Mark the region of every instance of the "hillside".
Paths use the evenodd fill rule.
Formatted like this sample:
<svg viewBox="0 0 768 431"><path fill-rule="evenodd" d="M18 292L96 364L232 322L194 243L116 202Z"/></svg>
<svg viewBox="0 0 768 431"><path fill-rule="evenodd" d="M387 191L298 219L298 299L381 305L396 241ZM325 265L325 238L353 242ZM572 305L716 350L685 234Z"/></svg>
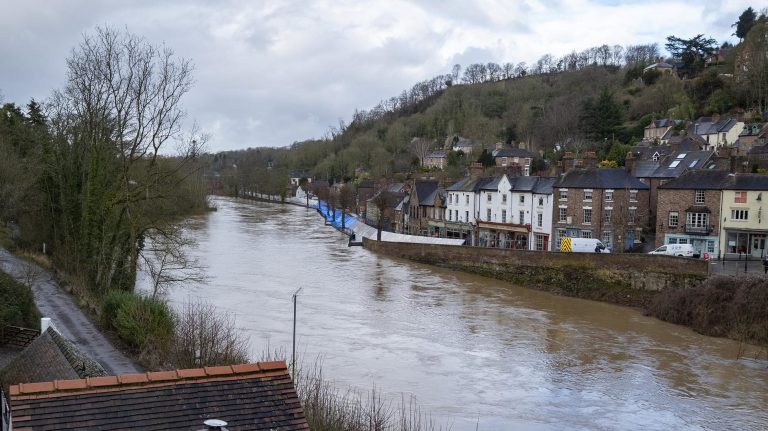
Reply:
<svg viewBox="0 0 768 431"><path fill-rule="evenodd" d="M598 47L556 59L545 55L534 66L514 72L493 74L489 71L477 79L468 74L477 65L468 65L460 85L457 73L439 76L415 85L411 91L384 101L370 111L356 111L350 124L331 127L324 138L295 143L288 148L259 148L216 154L213 170L223 173L237 165L240 185L262 177L272 169L309 171L317 178L339 181L365 173L372 178L412 172L419 169L419 153L424 153L423 145L411 143L416 137L431 143L430 149L443 148L448 139L455 136L482 142L489 149L498 141L529 149L543 159L557 160L564 151L595 150L602 159L614 160L621 165L628 146L642 138L643 128L655 118L690 120L715 113L758 118L765 109L767 24L763 14L736 47L724 42L719 48L714 40L700 36L687 40L669 36L666 48L676 57L661 59L657 45ZM645 67L657 62L670 62L669 69Z"/></svg>

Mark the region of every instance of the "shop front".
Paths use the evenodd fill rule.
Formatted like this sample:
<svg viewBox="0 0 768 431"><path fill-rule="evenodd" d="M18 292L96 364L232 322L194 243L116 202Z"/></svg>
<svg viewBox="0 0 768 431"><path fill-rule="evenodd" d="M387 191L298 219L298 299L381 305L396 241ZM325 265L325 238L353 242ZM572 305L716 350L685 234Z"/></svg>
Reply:
<svg viewBox="0 0 768 431"><path fill-rule="evenodd" d="M505 248L521 250L529 250L530 225L519 225L507 223L497 223L478 221L478 245L482 247L501 248Z"/></svg>
<svg viewBox="0 0 768 431"><path fill-rule="evenodd" d="M733 257L740 257L744 255L748 255L754 258L762 258L766 252L766 240L768 237L768 231L737 230L733 229L725 229L725 248L724 252L726 258Z"/></svg>

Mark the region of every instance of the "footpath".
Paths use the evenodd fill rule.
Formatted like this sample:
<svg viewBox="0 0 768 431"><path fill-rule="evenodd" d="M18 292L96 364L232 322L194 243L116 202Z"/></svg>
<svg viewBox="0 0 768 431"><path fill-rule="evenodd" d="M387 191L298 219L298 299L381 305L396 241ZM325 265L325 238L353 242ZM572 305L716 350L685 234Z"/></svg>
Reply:
<svg viewBox="0 0 768 431"><path fill-rule="evenodd" d="M50 272L32 263L16 257L4 249L0 248L0 269L14 277L17 281L30 285L37 307L42 317L50 317L57 330L65 337L71 341L84 353L101 364L111 375L138 373L142 371L126 356L115 348L78 306L68 294L62 290Z"/></svg>

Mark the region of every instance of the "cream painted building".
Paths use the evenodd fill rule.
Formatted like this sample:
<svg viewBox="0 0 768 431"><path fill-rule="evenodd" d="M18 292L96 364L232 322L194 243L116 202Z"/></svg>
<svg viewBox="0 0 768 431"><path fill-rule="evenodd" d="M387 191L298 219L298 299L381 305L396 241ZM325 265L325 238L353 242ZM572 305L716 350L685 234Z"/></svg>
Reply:
<svg viewBox="0 0 768 431"><path fill-rule="evenodd" d="M768 175L762 174L736 174L731 177L723 189L721 203L721 215L723 219L720 229L720 248L727 257L734 257L740 254L748 254L755 258L763 257L766 253L766 242L768 238Z"/></svg>

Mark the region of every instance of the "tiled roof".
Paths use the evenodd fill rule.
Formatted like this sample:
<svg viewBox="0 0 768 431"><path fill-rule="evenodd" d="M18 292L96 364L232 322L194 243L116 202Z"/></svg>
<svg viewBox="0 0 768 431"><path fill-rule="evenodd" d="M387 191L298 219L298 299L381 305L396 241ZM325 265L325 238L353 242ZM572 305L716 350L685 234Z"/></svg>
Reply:
<svg viewBox="0 0 768 431"><path fill-rule="evenodd" d="M562 176L554 186L560 188L586 188L609 189L622 189L626 188L642 190L647 190L649 187L636 178L632 176L623 169L619 168L615 169L592 169L579 169L571 171Z"/></svg>
<svg viewBox="0 0 768 431"><path fill-rule="evenodd" d="M156 430L188 430L205 429L203 422L208 419L219 419L228 423L227 428L241 430L309 430L306 418L284 361L158 372L14 385L10 390L14 430L68 429L88 429L111 430L129 429Z"/></svg>
<svg viewBox="0 0 768 431"><path fill-rule="evenodd" d="M472 177L466 177L446 188L447 191L474 192L478 191L484 186L495 179L492 177L486 177L475 179L470 178Z"/></svg>
<svg viewBox="0 0 768 431"><path fill-rule="evenodd" d="M425 205L426 200L429 196L434 194L438 187L438 181L415 181L414 187L419 206L420 205ZM435 202L433 197L432 204Z"/></svg>
<svg viewBox="0 0 768 431"><path fill-rule="evenodd" d="M558 178L546 177L539 177L539 178L533 190L534 193L539 194L552 194L554 185Z"/></svg>
<svg viewBox="0 0 768 431"><path fill-rule="evenodd" d="M701 190L714 189L718 190L722 189L728 183L730 172L721 170L697 169L699 170L690 170L685 172L678 177L664 184L659 186L659 189L697 189Z"/></svg>
<svg viewBox="0 0 768 431"><path fill-rule="evenodd" d="M447 151L443 150L435 150L428 153L427 153L425 158L445 158L447 155Z"/></svg>
<svg viewBox="0 0 768 431"><path fill-rule="evenodd" d="M728 190L757 190L761 191L768 190L768 174L739 174L731 175L728 182L724 188Z"/></svg>
<svg viewBox="0 0 768 431"><path fill-rule="evenodd" d="M709 117L701 117L695 124L695 133L699 135L715 134L721 132L727 132L739 122L734 119L723 119L713 123Z"/></svg>
<svg viewBox="0 0 768 431"><path fill-rule="evenodd" d="M493 150L492 155L494 158L499 157L508 157L529 158L533 158L534 156L532 153L526 150L518 148L502 148Z"/></svg>
<svg viewBox="0 0 768 431"><path fill-rule="evenodd" d="M539 177L521 176L509 178L512 185L512 191L525 192L533 192Z"/></svg>
<svg viewBox="0 0 768 431"><path fill-rule="evenodd" d="M659 162L658 167L651 173L640 173L636 171L635 175L638 177L651 178L674 178L678 177L687 170L700 169L706 168L714 152L708 151L679 151Z"/></svg>
<svg viewBox="0 0 768 431"><path fill-rule="evenodd" d="M0 378L5 384L32 383L56 380L103 376L107 374L101 365L81 352L68 340L63 337L52 328L48 328L25 348L22 352L3 369Z"/></svg>

